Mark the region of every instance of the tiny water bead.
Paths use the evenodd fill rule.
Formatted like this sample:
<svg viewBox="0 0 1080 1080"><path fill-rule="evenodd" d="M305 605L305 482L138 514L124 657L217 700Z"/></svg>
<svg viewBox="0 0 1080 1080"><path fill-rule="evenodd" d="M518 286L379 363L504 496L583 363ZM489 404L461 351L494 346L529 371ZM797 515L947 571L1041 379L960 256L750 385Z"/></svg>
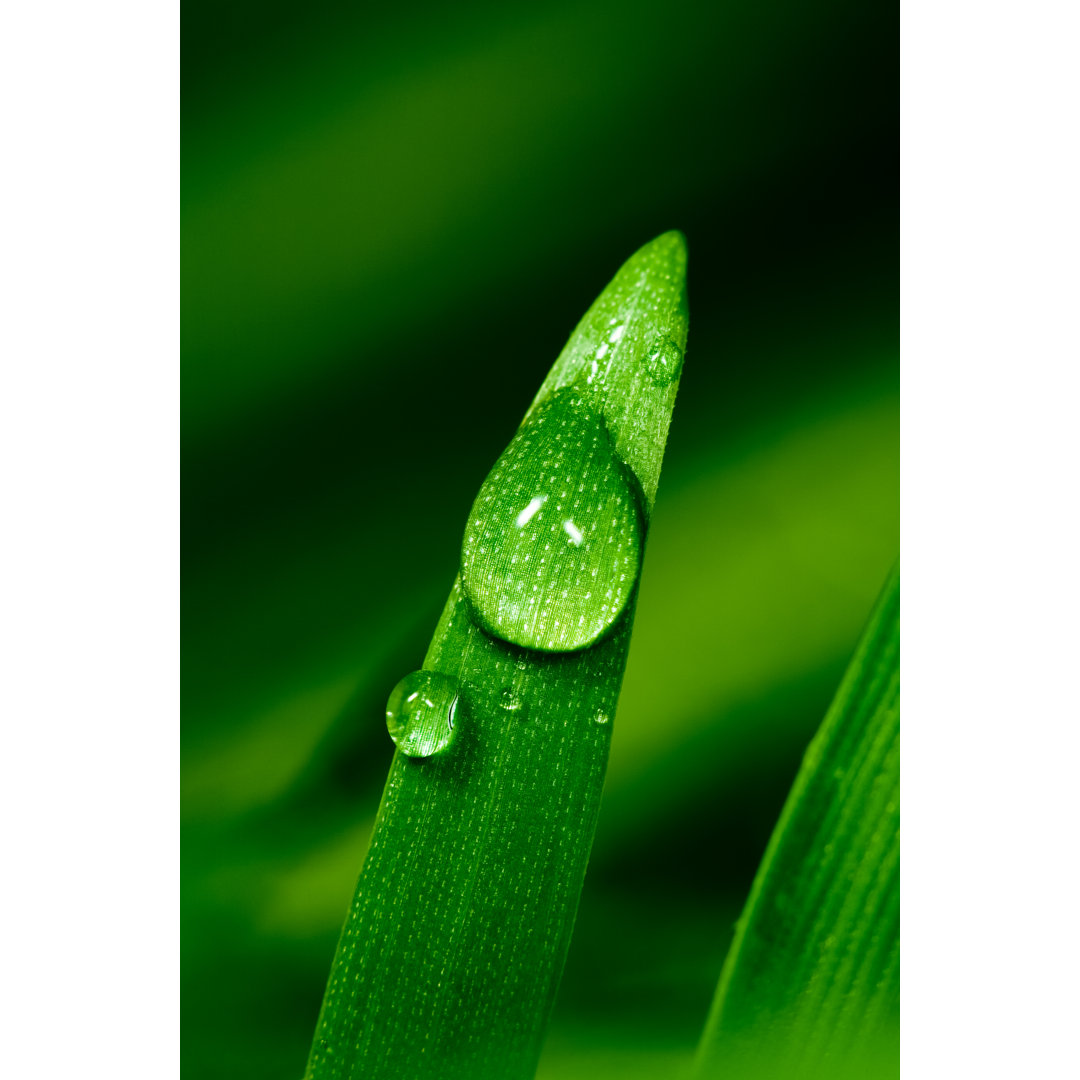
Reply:
<svg viewBox="0 0 1080 1080"><path fill-rule="evenodd" d="M512 688L508 687L501 692L499 700L500 707L508 712L516 714L520 717L524 712L524 700L520 694Z"/></svg>
<svg viewBox="0 0 1080 1080"><path fill-rule="evenodd" d="M485 480L471 510L462 546L462 585L475 620L485 631L520 646L546 651L572 651L592 645L610 628L627 604L639 574L644 529L639 502L625 466L617 458L602 418L589 406L580 390L572 386L557 390L533 411Z"/></svg>
<svg viewBox="0 0 1080 1080"><path fill-rule="evenodd" d="M682 347L671 335L662 332L654 335L647 346L645 353L645 365L651 379L658 385L665 385L673 381L678 375L681 369L684 351Z"/></svg>
<svg viewBox="0 0 1080 1080"><path fill-rule="evenodd" d="M410 757L430 757L446 749L454 735L459 705L458 683L445 674L429 670L420 670L405 676L391 691L386 710L387 728L394 742L404 754Z"/></svg>

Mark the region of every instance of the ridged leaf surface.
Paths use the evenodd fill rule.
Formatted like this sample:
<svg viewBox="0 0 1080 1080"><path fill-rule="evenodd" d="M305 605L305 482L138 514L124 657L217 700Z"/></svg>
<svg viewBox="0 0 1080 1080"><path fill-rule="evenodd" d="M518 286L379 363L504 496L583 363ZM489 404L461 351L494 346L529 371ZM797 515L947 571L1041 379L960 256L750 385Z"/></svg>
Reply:
<svg viewBox="0 0 1080 1080"><path fill-rule="evenodd" d="M698 1056L698 1077L864 1077L893 1075L898 1071L899 919L899 570L893 571L822 726L809 747L757 875L721 976Z"/></svg>

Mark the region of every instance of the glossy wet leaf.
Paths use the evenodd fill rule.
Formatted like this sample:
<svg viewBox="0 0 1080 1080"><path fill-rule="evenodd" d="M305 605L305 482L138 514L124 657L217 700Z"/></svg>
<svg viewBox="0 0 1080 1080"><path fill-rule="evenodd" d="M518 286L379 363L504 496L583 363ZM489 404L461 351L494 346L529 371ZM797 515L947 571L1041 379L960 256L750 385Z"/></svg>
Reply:
<svg viewBox="0 0 1080 1080"><path fill-rule="evenodd" d="M306 1074L309 1080L355 1080L360 1077L523 1078L533 1075L568 945L595 828L614 715L629 645L636 593L632 588L618 604L613 624L588 648L545 625L542 651L515 644L497 622L498 600L482 573L470 602L460 578L455 582L423 665L458 685L461 716L448 749L423 758L395 754L371 845L333 964ZM533 403L523 433L558 415L569 395L579 402L568 448L557 452L562 477L588 477L602 445L608 478L629 469L641 500L639 529L643 532L652 508L677 379L659 386L647 367L645 346L659 333L686 342L685 245L681 235L668 232L630 258L581 322ZM557 519L569 541L567 570L596 567L604 590L627 564L593 557ZM508 518L512 502L488 521L491 542L512 553L518 543L517 518L528 509L532 496ZM528 447L517 441L513 456L525 474L534 471ZM606 481L599 507L606 513L613 484ZM583 537L589 520L568 517ZM578 508L598 514L596 501Z"/></svg>
<svg viewBox="0 0 1080 1080"><path fill-rule="evenodd" d="M899 570L889 580L821 728L810 745L759 870L723 970L699 1050L698 1077L883 1077L898 1073L899 929Z"/></svg>

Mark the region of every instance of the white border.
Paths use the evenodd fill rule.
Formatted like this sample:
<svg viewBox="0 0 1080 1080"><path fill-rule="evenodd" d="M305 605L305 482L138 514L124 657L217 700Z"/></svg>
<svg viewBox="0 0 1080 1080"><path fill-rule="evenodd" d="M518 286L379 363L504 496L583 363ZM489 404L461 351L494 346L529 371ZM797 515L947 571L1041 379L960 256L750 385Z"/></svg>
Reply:
<svg viewBox="0 0 1080 1080"><path fill-rule="evenodd" d="M904 635L903 840L903 1075L915 1078L1080 1076L1076 1031L1077 916L1078 660L1080 448L1077 441L1080 295L1080 84L1078 8L1068 3L994 4L923 3L902 6L902 531Z"/></svg>
<svg viewBox="0 0 1080 1080"><path fill-rule="evenodd" d="M0 15L0 494L0 720L0 819L2 823L3 1074L15 1077L167 1077L179 1074L178 755L178 323L179 29L175 6L129 3L5 5Z"/></svg>

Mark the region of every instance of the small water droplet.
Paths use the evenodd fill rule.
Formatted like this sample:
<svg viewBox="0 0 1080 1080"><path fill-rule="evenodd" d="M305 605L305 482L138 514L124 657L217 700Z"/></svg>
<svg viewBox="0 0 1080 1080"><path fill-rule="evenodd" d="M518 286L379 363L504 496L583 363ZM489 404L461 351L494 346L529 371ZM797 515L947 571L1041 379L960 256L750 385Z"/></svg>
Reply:
<svg viewBox="0 0 1080 1080"><path fill-rule="evenodd" d="M501 692L499 704L504 710L521 715L524 713L524 701L521 695L511 687L507 687Z"/></svg>
<svg viewBox="0 0 1080 1080"><path fill-rule="evenodd" d="M386 712L387 727L393 741L403 753L410 757L430 757L446 749L454 735L457 716L459 709L458 686L454 679L437 671L421 670L405 676L394 688L389 697Z"/></svg>
<svg viewBox="0 0 1080 1080"><path fill-rule="evenodd" d="M639 502L625 466L617 458L604 422L576 387L559 388L532 413L488 475L470 512L462 547L462 585L475 621L487 632L521 646L546 651L571 651L592 645L612 626L625 607L639 576L644 527Z"/></svg>
<svg viewBox="0 0 1080 1080"><path fill-rule="evenodd" d="M669 334L661 332L654 335L646 349L645 363L649 376L656 385L665 385L673 381L678 375L681 369L683 358L683 349Z"/></svg>

